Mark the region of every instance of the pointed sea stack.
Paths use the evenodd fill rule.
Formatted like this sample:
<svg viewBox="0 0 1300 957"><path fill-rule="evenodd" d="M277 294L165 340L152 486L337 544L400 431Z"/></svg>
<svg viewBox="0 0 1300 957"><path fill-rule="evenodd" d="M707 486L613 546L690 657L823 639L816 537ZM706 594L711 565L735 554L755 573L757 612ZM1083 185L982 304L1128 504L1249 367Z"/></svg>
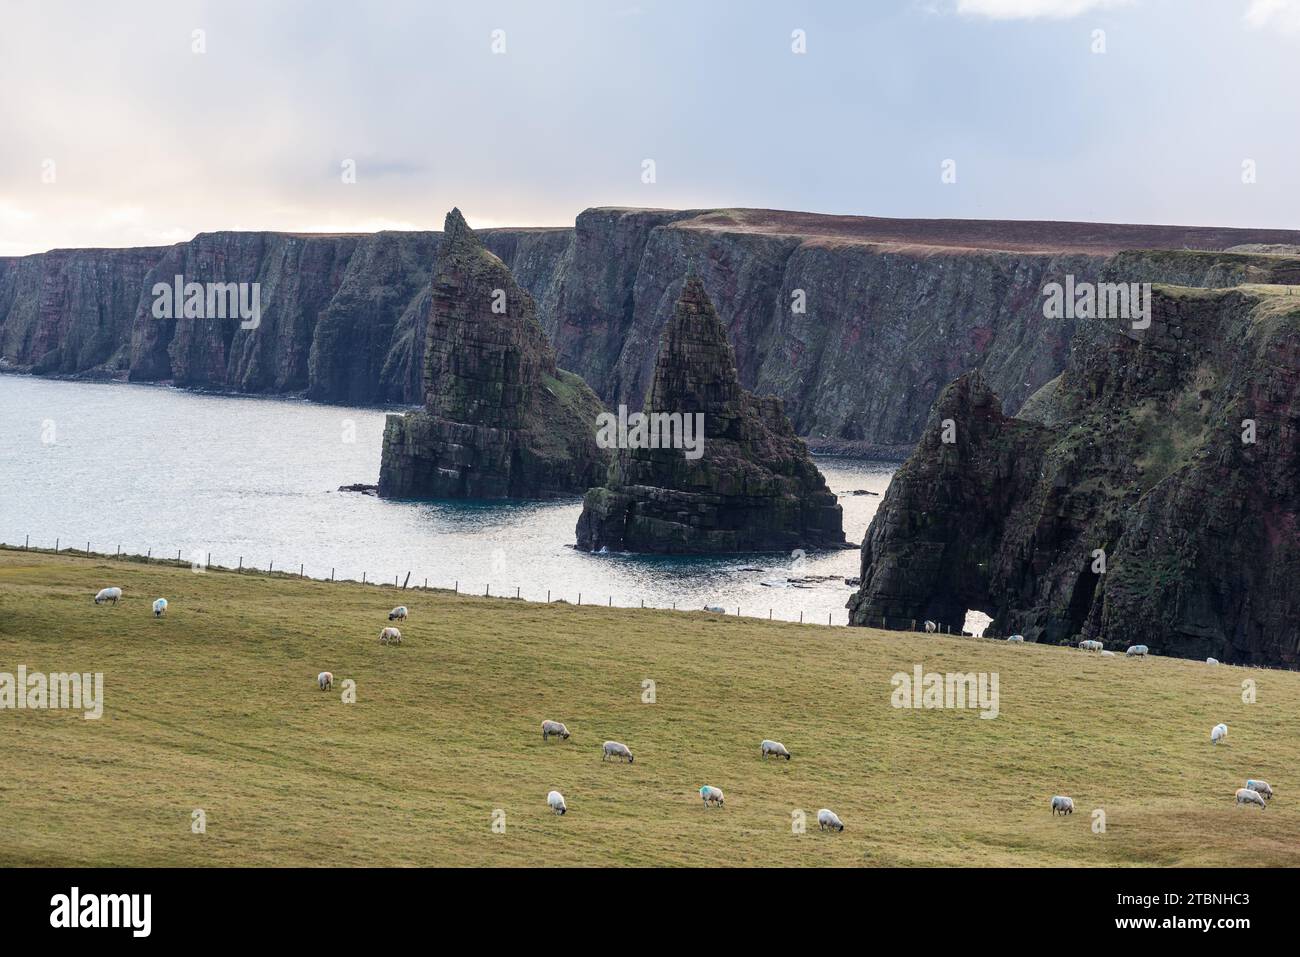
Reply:
<svg viewBox="0 0 1300 957"><path fill-rule="evenodd" d="M627 441L620 443L606 486L589 490L577 526L577 544L580 549L665 553L708 553L785 550L801 547L844 547L841 510L776 397L755 397L740 387L734 356L725 331L698 277L686 279L673 316L663 332L644 414L681 415L681 423L703 421L702 454L691 459L683 448L647 448L634 427L627 429Z"/></svg>
<svg viewBox="0 0 1300 957"><path fill-rule="evenodd" d="M596 445L593 424L604 406L580 377L556 368L554 351L537 320L535 304L500 259L487 250L469 228L458 208L447 215L434 276L424 355L425 410L386 418L378 494L395 498L539 498L581 493L603 479L610 455Z"/></svg>

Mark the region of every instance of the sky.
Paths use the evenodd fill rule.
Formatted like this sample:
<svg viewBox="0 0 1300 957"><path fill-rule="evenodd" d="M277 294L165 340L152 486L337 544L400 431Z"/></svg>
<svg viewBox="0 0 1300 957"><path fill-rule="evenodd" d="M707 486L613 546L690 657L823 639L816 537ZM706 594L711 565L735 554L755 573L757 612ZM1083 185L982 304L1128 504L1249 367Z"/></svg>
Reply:
<svg viewBox="0 0 1300 957"><path fill-rule="evenodd" d="M360 231L440 228L447 208L459 205L472 225L568 225L587 206L758 207L879 216L1038 219L1300 228L1300 0L463 0L79 2L5 0L0 34L0 256L71 247L169 244L212 230Z"/></svg>

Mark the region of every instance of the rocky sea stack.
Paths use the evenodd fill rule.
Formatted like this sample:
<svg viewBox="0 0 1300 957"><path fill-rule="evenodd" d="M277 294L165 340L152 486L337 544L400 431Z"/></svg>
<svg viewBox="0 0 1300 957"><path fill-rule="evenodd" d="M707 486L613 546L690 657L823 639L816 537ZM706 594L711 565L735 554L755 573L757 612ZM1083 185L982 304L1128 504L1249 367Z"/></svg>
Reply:
<svg viewBox="0 0 1300 957"><path fill-rule="evenodd" d="M959 625L969 608L993 615L990 634L1022 633L1027 640L1053 643L1097 638L1113 649L1144 643L1155 653L1263 665L1300 666L1300 382L1300 287L1246 285L1237 290L1156 287L1149 329L1135 329L1125 320L1081 322L1066 370L1026 403L1020 418L1009 418L980 373L969 373L947 387L933 410L920 445L892 481L863 543L862 586L849 602L853 625L927 619Z"/></svg>
<svg viewBox="0 0 1300 957"><path fill-rule="evenodd" d="M447 215L438 264L433 279L423 361L424 411L387 416L379 483L380 496L399 498L534 498L581 493L603 479L610 458L595 442L594 423L604 406L580 377L556 368L554 351L537 320L535 304L499 258L487 250L469 228L458 209Z"/></svg>
<svg viewBox="0 0 1300 957"><path fill-rule="evenodd" d="M644 408L645 416L677 416L686 428L699 422L698 447L623 447L646 444L639 439L620 444L606 486L589 490L576 530L579 549L666 553L711 553L844 546L840 508L776 397L756 397L741 388L727 334L698 276L687 277L672 316L665 326Z"/></svg>

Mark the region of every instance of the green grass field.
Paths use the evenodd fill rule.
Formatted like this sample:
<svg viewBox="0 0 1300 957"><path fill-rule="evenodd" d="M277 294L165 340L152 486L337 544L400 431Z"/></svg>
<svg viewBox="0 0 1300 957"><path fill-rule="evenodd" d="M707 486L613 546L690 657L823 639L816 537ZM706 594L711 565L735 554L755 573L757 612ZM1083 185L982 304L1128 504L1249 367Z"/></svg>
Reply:
<svg viewBox="0 0 1300 957"><path fill-rule="evenodd" d="M1300 674L1163 659L1103 659L1073 649L749 620L703 614L548 605L374 586L0 549L0 672L103 672L105 713L98 722L71 711L0 710L0 865L1300 865L1300 804L1291 774L1300 766ZM893 709L891 675L918 664L932 672L997 671L1001 714L987 721L977 711ZM1278 794L1266 811L1234 806L1233 793L1250 775L1270 780ZM377 643L388 609L401 602L412 610L400 648ZM355 704L315 687L321 669L357 683ZM600 744L609 737L629 744L635 764L601 763ZM848 827L842 834L818 833L814 817L821 806L835 809ZM571 741L542 743L538 727L545 717L568 723ZM782 740L794 754L791 762L759 759L764 736ZM696 789L708 782L726 791L726 808L705 811ZM93 592L113 583L126 591L119 607L92 605ZM1060 819L1048 811L1052 793L1073 795L1077 813ZM565 793L570 813L556 818L544 803L552 787ZM1211 746L1209 729L1220 720L1231 728L1225 745ZM159 595L171 601L166 618L154 620L149 605ZM808 813L808 833L791 833L795 809ZM206 812L206 834L190 832L195 808ZM644 679L655 681L656 703L641 702ZM1106 833L1093 833L1093 809L1106 812ZM1257 682L1256 703L1241 700L1245 679ZM505 811L505 833L492 831L494 809Z"/></svg>

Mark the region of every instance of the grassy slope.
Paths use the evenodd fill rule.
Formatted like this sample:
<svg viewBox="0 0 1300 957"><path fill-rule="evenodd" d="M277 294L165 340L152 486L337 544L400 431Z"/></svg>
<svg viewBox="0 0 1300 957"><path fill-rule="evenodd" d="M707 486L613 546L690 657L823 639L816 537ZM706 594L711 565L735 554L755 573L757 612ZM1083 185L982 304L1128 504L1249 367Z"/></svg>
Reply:
<svg viewBox="0 0 1300 957"><path fill-rule="evenodd" d="M0 864L533 864L1015 864L1300 864L1300 806L1290 772L1300 766L1300 674L1165 660L1103 659L1067 649L765 622L683 613L546 605L295 579L0 550L0 671L103 671L107 706L100 722L66 712L0 711ZM889 676L920 662L930 671L997 670L1001 680L1001 716L982 721L976 712L894 710ZM848 824L845 833L791 835L791 810L832 806ZM1250 774L1271 780L1279 795L1265 812L1233 806L1232 793ZM376 643L387 609L401 599L412 611L401 648ZM357 681L356 705L314 687L322 668ZM626 741L638 757L634 766L602 764L598 748L605 737ZM573 740L543 745L537 727L545 716L568 722ZM768 735L788 744L793 762L761 762L757 742ZM727 808L705 812L695 790L705 782L725 789ZM107 583L126 589L120 607L94 607L89 597ZM1053 819L1047 801L1056 792L1074 795L1079 813ZM562 819L548 813L544 795L562 789L571 812ZM1220 719L1231 725L1229 744L1211 747L1208 729ZM209 817L206 835L190 834L190 811L202 807ZM1108 833L1091 833L1089 812L1100 806L1108 813ZM1243 704L1239 684L1248 676L1258 682L1258 703ZM158 594L171 599L167 618L154 621L148 606ZM641 704L641 681L657 681L657 704ZM507 811L505 835L490 829L493 808Z"/></svg>

